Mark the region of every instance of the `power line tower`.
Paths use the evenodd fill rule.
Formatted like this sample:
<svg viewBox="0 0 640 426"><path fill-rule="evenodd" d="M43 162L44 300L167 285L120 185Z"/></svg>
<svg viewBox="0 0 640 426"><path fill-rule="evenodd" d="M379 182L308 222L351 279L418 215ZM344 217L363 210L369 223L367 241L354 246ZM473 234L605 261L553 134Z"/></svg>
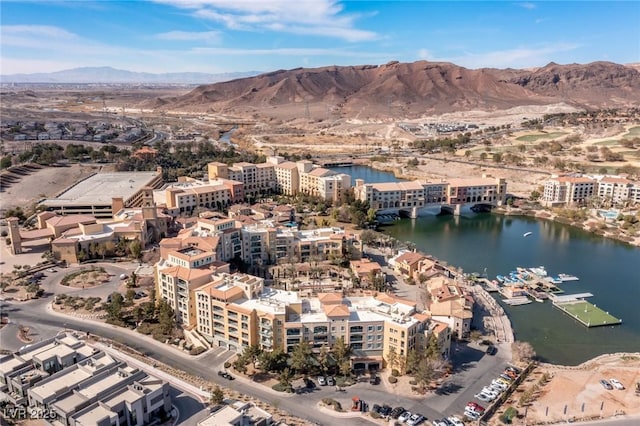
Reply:
<svg viewBox="0 0 640 426"><path fill-rule="evenodd" d="M310 119L309 101L305 101L305 117L307 120L308 122Z"/></svg>
<svg viewBox="0 0 640 426"><path fill-rule="evenodd" d="M106 123L107 118L107 114L106 99L104 91L101 95L102 99L102 115L103 121L105 121Z"/></svg>

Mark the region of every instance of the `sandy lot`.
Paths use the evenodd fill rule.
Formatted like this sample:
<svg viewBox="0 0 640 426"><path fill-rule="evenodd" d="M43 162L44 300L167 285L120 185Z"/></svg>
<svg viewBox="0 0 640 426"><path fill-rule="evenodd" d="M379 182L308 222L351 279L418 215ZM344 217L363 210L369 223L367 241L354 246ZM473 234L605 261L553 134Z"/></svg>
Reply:
<svg viewBox="0 0 640 426"><path fill-rule="evenodd" d="M538 367L529 380L524 382L511 399L513 403L504 405L517 407L520 414L524 414L525 408L518 406L519 397L524 391L532 386L542 374L547 373L552 377L550 381L541 387L538 395L528 409L526 420L527 425L560 422L571 420L605 418L620 415L631 417L640 417L640 396L635 394L635 383L640 381L640 353L633 354L614 354L601 356L576 367L569 367L546 365ZM602 379L610 379L615 378L625 386L624 390L607 390L598 382ZM515 419L514 424L525 424L525 419ZM498 415L492 418L492 424L498 424Z"/></svg>
<svg viewBox="0 0 640 426"><path fill-rule="evenodd" d="M2 195L2 208L17 206L26 206L42 198L54 196L61 191L79 180L87 177L94 173L100 171L101 167L98 165L73 164L67 167L45 167L36 172L24 176L21 181L12 185Z"/></svg>

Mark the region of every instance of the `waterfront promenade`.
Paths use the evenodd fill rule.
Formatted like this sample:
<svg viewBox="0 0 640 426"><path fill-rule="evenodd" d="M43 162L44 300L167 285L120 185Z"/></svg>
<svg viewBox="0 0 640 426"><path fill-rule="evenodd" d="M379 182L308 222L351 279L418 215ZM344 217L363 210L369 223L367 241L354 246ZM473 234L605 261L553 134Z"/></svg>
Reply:
<svg viewBox="0 0 640 426"><path fill-rule="evenodd" d="M497 343L511 343L515 340L513 331L511 326L511 322L501 306L496 301L481 285L474 285L472 288L474 299L478 304L482 305L485 311L491 315L485 318L485 326L494 332Z"/></svg>

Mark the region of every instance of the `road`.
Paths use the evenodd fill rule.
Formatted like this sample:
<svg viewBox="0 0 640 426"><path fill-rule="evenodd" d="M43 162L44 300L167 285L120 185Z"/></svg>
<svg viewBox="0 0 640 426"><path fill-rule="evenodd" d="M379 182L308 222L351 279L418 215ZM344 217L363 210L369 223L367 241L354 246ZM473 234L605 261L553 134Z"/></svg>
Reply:
<svg viewBox="0 0 640 426"><path fill-rule="evenodd" d="M457 371L439 393L421 397L390 394L384 386L373 386L366 382L349 387L346 392L337 393L333 387L318 387L309 393L293 395L282 394L239 378L231 382L222 379L216 374L231 353L214 350L195 358L138 333L99 322L55 313L48 307L54 293L63 293L104 298L116 289L120 282L119 277L120 273L129 273L137 264L98 264L113 275L109 283L88 289L72 289L60 285L59 281L67 274L78 268L59 269L54 273L48 273L41 284L46 293L46 297L24 303L0 302L3 310L8 312L11 323L0 332L0 338L3 348L16 349L25 344L15 337L19 326L29 326L36 341L54 335L62 328L69 328L93 334L117 341L158 361L220 385L254 397L278 407L293 415L323 425L343 425L345 418L332 417L308 407L315 407L324 397L339 400L346 409L350 407L352 397L357 396L371 405L383 403L403 407L409 411L423 413L429 420L462 412L467 402L473 399L473 395L497 376L507 363L508 350L500 351L496 357L488 357L476 346L459 345L452 348L452 359ZM397 290L413 292L405 295L417 299L416 286L408 286L399 281ZM371 424L367 419L349 418L349 425ZM192 415L192 407L187 409L184 415Z"/></svg>

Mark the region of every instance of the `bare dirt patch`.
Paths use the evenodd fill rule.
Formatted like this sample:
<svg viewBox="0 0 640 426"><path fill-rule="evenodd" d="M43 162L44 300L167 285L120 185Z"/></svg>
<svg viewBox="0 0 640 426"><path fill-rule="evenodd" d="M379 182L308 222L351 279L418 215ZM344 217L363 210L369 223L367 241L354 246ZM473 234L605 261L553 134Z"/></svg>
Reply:
<svg viewBox="0 0 640 426"><path fill-rule="evenodd" d="M511 404L505 404L503 408L510 406L517 408L521 416L525 413L525 406L519 406L519 396L536 383L539 377L546 373L551 379L534 393L534 399L527 409L526 425L552 423L588 419L606 418L618 415L633 417L640 416L640 396L635 394L635 385L640 379L640 353L635 354L611 354L602 356L576 367L569 367L546 365L536 368L530 380L524 382L510 400ZM602 379L611 379L616 378L625 386L624 390L607 390L598 382ZM514 419L514 424L524 424L525 418ZM491 424L500 424L496 414L492 419Z"/></svg>
<svg viewBox="0 0 640 426"><path fill-rule="evenodd" d="M3 195L3 205L5 208L19 206L28 206L42 198L50 198L55 196L66 188L72 185L78 181L84 179L101 170L101 167L97 165L92 165L73 164L66 167L45 167L33 173L23 176L21 180L13 184Z"/></svg>

